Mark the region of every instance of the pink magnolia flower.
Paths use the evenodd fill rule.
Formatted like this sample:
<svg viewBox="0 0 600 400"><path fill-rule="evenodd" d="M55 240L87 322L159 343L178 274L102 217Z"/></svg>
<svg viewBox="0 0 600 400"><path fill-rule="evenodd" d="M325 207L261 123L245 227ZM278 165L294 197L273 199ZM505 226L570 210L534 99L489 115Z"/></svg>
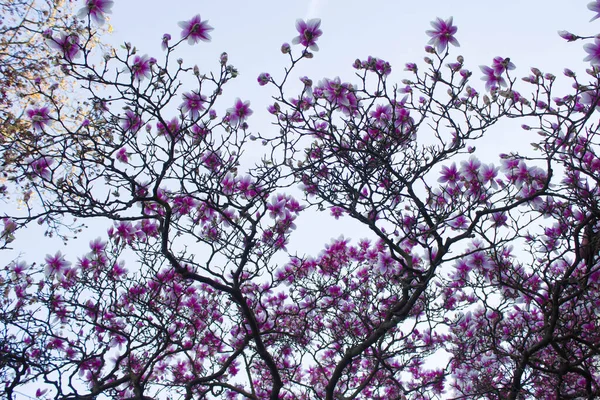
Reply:
<svg viewBox="0 0 600 400"><path fill-rule="evenodd" d="M340 218L340 217L344 215L344 209L340 207L336 206L332 206L334 207L330 207L330 210L331 214L336 220Z"/></svg>
<svg viewBox="0 0 600 400"><path fill-rule="evenodd" d="M140 81L145 78L149 78L151 75L151 64L156 61L152 58L148 58L147 54L142 56L135 56L131 68L133 75L136 80Z"/></svg>
<svg viewBox="0 0 600 400"><path fill-rule="evenodd" d="M126 148L122 148L117 151L115 158L119 161L124 163L128 163L128 154Z"/></svg>
<svg viewBox="0 0 600 400"><path fill-rule="evenodd" d="M600 39L596 39L594 44L588 43L584 45L584 49L588 54L588 56L584 58L584 61L589 61L593 65L600 65Z"/></svg>
<svg viewBox="0 0 600 400"><path fill-rule="evenodd" d="M197 91L190 91L192 92L182 94L184 101L180 106L181 111L184 113L189 113L190 117L195 120L199 117L201 111L205 109L204 103L206 102L206 96L202 95Z"/></svg>
<svg viewBox="0 0 600 400"><path fill-rule="evenodd" d="M498 173L499 168L491 164L483 164L480 171L481 179L481 183L485 185L489 183L493 189L498 187L496 180Z"/></svg>
<svg viewBox="0 0 600 400"><path fill-rule="evenodd" d="M588 3L587 8L592 11L595 12L596 12L596 14L590 21L590 22L600 18L600 0L595 0L595 1Z"/></svg>
<svg viewBox="0 0 600 400"><path fill-rule="evenodd" d="M436 21L432 21L431 24L434 29L426 31L426 34L431 37L428 43L434 45L439 55L447 49L449 43L457 47L461 46L454 36L459 28L453 25L453 17L451 17L445 21L438 17Z"/></svg>
<svg viewBox="0 0 600 400"><path fill-rule="evenodd" d="M350 115L354 113L358 106L358 100L354 92L354 87L348 83L342 83L339 77L332 80L326 78L319 82L318 88L315 92L315 95L321 95L333 105L339 107L345 114Z"/></svg>
<svg viewBox="0 0 600 400"><path fill-rule="evenodd" d="M222 160L219 153L217 152L206 152L202 157L202 162L205 166L205 167L211 171L216 172L220 168L222 164Z"/></svg>
<svg viewBox="0 0 600 400"><path fill-rule="evenodd" d="M51 172L49 168L52 165L53 161L51 158L43 157L31 162L30 166L33 170L34 174L45 179L51 179Z"/></svg>
<svg viewBox="0 0 600 400"><path fill-rule="evenodd" d="M599 110L600 110L600 92L596 89L590 89L581 93L581 97L580 100L581 104L583 104L591 107L594 106Z"/></svg>
<svg viewBox="0 0 600 400"><path fill-rule="evenodd" d="M180 132L180 123L178 118L174 116L170 121L166 121L166 123L160 122L157 123L157 129L159 135L166 135L174 138L178 136Z"/></svg>
<svg viewBox="0 0 600 400"><path fill-rule="evenodd" d="M125 132L130 131L134 133L136 132L141 128L142 124L141 118L131 110L127 110L125 114L125 118L123 120L122 124L122 128Z"/></svg>
<svg viewBox="0 0 600 400"><path fill-rule="evenodd" d="M26 111L27 116L32 120L32 126L35 131L43 131L44 127L49 125L51 121L50 120L49 111L48 107L42 107L40 108L30 109Z"/></svg>
<svg viewBox="0 0 600 400"><path fill-rule="evenodd" d="M100 25L104 24L105 20L105 14L112 12L110 10L114 3L112 0L85 0L85 6L79 11L78 16L80 18L85 18L89 15L92 20Z"/></svg>
<svg viewBox="0 0 600 400"><path fill-rule="evenodd" d="M79 44L79 37L75 34L70 34L68 35L63 33L57 38L51 37L47 40L50 47L55 49L61 51L63 56L67 61L71 61L76 58L80 57L81 48Z"/></svg>
<svg viewBox="0 0 600 400"><path fill-rule="evenodd" d="M467 229L468 225L468 221L469 222L466 216L461 214L457 216L450 220L448 224L455 230Z"/></svg>
<svg viewBox="0 0 600 400"><path fill-rule="evenodd" d="M318 45L316 44L316 40L321 36L323 32L319 28L321 23L321 19L311 19L306 21L299 19L296 22L296 28L300 35L294 38L292 42L294 44L301 44L304 46L309 48L314 51L318 51L319 49Z"/></svg>
<svg viewBox="0 0 600 400"><path fill-rule="evenodd" d="M468 181L472 181L478 178L481 165L481 163L475 156L471 156L468 161L461 161L461 165L460 172L461 176Z"/></svg>
<svg viewBox="0 0 600 400"><path fill-rule="evenodd" d="M451 186L454 186L459 181L461 177L458 171L457 167L455 163L454 163L450 165L450 167L446 166L442 166L441 177L437 179L439 183L447 183Z"/></svg>
<svg viewBox="0 0 600 400"><path fill-rule="evenodd" d="M208 21L202 21L200 15L195 15L191 20L187 21L182 21L177 24L183 29L181 35L183 39L187 39L189 44L193 45L201 41L209 42L211 38L208 32L213 31L211 30L215 29L208 25Z"/></svg>
<svg viewBox="0 0 600 400"><path fill-rule="evenodd" d="M377 125L382 126L382 127L386 125L391 121L392 117L392 109L390 105L377 105L374 111L371 111L370 116L376 121Z"/></svg>
<svg viewBox="0 0 600 400"><path fill-rule="evenodd" d="M89 246L92 253L96 254L100 254L105 251L106 246L106 242L104 242L99 238L93 239L95 240L90 241Z"/></svg>
<svg viewBox="0 0 600 400"><path fill-rule="evenodd" d="M559 36L569 42L574 41L578 39L578 36L573 34L573 33L563 30L559 31L558 32Z"/></svg>
<svg viewBox="0 0 600 400"><path fill-rule="evenodd" d="M485 86L487 90L497 89L501 86L508 86L504 78L500 76L496 75L495 70L487 66L479 66L484 75L481 79L487 82Z"/></svg>
<svg viewBox="0 0 600 400"><path fill-rule="evenodd" d="M13 233L16 229L17 225L12 219L8 218L3 218L4 229L1 231L2 236Z"/></svg>
<svg viewBox="0 0 600 400"><path fill-rule="evenodd" d="M55 277L53 276L61 277L66 271L71 264L70 262L66 261L59 250L54 256L47 255L45 259L46 265L45 272L47 277Z"/></svg>
<svg viewBox="0 0 600 400"><path fill-rule="evenodd" d="M406 134L411 130L414 125L414 119L410 115L410 110L407 109L400 106L395 109L394 114L395 119L394 124L397 133Z"/></svg>
<svg viewBox="0 0 600 400"><path fill-rule="evenodd" d="M270 82L271 78L270 74L268 73L261 73L257 79L258 82L260 86L264 86L266 85Z"/></svg>
<svg viewBox="0 0 600 400"><path fill-rule="evenodd" d="M495 74L498 76L502 75L505 71L509 70L513 70L516 68L514 64L510 60L510 58L496 57L494 57L492 65L492 70L493 68Z"/></svg>
<svg viewBox="0 0 600 400"><path fill-rule="evenodd" d="M229 120L231 124L235 124L239 122L244 122L249 116L253 114L253 112L250 108L250 101L242 102L238 97L235 102L234 107L227 109L227 112L229 116Z"/></svg>
<svg viewBox="0 0 600 400"><path fill-rule="evenodd" d="M230 173L227 173L223 179L221 181L222 190L224 194L230 195L234 193L235 188L236 184L236 180L234 176Z"/></svg>
<svg viewBox="0 0 600 400"><path fill-rule="evenodd" d="M407 71L416 72L417 70L417 65L414 63L407 63L404 70Z"/></svg>
<svg viewBox="0 0 600 400"><path fill-rule="evenodd" d="M162 38L161 48L164 50L167 50L169 45L169 40L171 40L171 35L167 33L165 33Z"/></svg>

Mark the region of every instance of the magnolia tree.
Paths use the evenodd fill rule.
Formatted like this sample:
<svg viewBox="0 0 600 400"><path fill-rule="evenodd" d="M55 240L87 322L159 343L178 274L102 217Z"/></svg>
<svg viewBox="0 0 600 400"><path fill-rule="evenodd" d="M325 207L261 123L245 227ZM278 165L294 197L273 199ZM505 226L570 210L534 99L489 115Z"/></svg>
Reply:
<svg viewBox="0 0 600 400"><path fill-rule="evenodd" d="M35 185L28 181L17 182L17 170L15 166L24 162L40 144L38 136L34 128L47 117L50 110L46 103L46 96L51 93L56 102L62 103L61 120L65 123L80 123L85 118L91 118L84 97L78 103L73 95L74 82L60 70L61 54L57 52L58 43L47 41L47 36L54 30L60 33L62 39L76 41L86 28L83 21L75 16L72 1L60 0L0 0L0 52L2 56L0 63L0 142L2 146L2 162L0 166L0 195L4 201L27 201L34 190ZM95 37L87 36L88 40L86 44L90 49L99 43ZM101 28L100 32L107 30Z"/></svg>
<svg viewBox="0 0 600 400"><path fill-rule="evenodd" d="M5 248L31 220L47 226L48 232L66 234L60 224L66 217L111 221L112 227L84 250L72 247L32 263L18 258L5 266L1 275L0 371L5 398L18 398L18 393L34 393L41 398L107 398L354 399L455 398L518 399L597 398L600 394L600 349L599 172L597 108L600 82L600 38L584 45L591 66L586 77L563 70L572 87L569 93L555 93L555 76L532 67L530 75L518 80L512 60L498 56L472 74L462 56L453 56L457 30L452 19L433 21L424 63L406 63L400 84L391 83L392 65L378 58L355 61L355 80L301 78L302 90L292 94L289 87L314 55L321 32L319 20L297 21L298 36L280 49L290 63L283 73L261 74L257 83L271 88L275 102L267 108L277 129L259 134L249 132L250 103L242 96L224 113L219 113L219 95L237 73L224 52L210 73L174 60L178 48L210 40L211 26L198 15L180 24L180 33L162 36L163 53L154 57L139 53L132 44L103 55L89 49L113 1L85 0L83 12L87 27L79 33L46 32L47 44L59 54L62 73L78 82L93 108L74 125L53 90L38 93L44 101L23 111L30 117L26 135L16 135L1 149L28 148L27 158L11 164L15 182L32 188L24 207L5 217L1 238ZM377 240L335 240L317 256L289 255L287 263L279 265L299 213L324 212L361 222ZM498 160L479 161L474 145L500 120L519 119L534 142L532 152L501 154ZM248 168L243 152L262 144L262 160ZM568 41L595 39L561 31ZM600 1L587 6L600 17ZM435 368L425 364L430 358L442 359ZM483 78L485 93L472 88Z"/></svg>

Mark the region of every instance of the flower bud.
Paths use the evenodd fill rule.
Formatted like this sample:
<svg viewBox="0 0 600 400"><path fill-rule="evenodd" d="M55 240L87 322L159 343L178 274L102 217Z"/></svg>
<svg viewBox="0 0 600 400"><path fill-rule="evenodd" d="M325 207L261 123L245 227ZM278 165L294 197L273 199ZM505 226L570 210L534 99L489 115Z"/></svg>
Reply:
<svg viewBox="0 0 600 400"><path fill-rule="evenodd" d="M405 66L405 70L408 71L415 72L417 71L417 67L415 63L407 63Z"/></svg>
<svg viewBox="0 0 600 400"><path fill-rule="evenodd" d="M561 30L563 31L558 31L559 36L564 39L570 42L571 41L575 41L579 37L567 31Z"/></svg>
<svg viewBox="0 0 600 400"><path fill-rule="evenodd" d="M223 65L227 64L228 60L228 54L225 52L223 52L220 56L220 61L221 65Z"/></svg>
<svg viewBox="0 0 600 400"><path fill-rule="evenodd" d="M284 54L290 53L291 49L290 45L287 43L283 43L281 47L281 52Z"/></svg>

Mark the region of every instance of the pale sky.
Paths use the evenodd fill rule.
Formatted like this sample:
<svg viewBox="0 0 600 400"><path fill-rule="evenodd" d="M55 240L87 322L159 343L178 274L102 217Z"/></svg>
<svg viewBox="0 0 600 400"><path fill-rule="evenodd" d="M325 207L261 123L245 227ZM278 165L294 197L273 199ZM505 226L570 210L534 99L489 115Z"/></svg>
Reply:
<svg viewBox="0 0 600 400"><path fill-rule="evenodd" d="M179 21L188 20L198 13L214 28L210 44L202 42L194 46L181 45L174 58L182 57L187 65L197 64L203 72L218 71L218 57L224 51L228 52L230 62L238 68L240 76L227 85L218 110L221 116L237 97L251 101L254 113L248 122L252 131L270 132L272 119L265 109L274 93L269 87L259 87L255 79L262 72L268 72L276 78L281 77L288 58L280 53L280 45L296 37L295 22L297 18L321 18L323 35L318 42L320 49L312 60L305 60L297 72L316 80L339 76L343 81L356 82L352 65L356 58L379 57L391 63L393 71L388 81L399 82L411 75L403 69L406 62L414 62L423 66L424 48L429 38L425 33L436 16L445 19L452 16L458 28L456 36L461 45L460 49L451 47L451 62L460 54L464 56L466 68L474 72L473 86L483 93L484 82L479 80L479 65L490 65L494 56L510 57L517 67L513 74L520 77L527 75L531 65L559 76L556 86L568 91L570 82L562 76L563 67L568 67L583 75L588 63L584 62L583 42L568 43L557 35L559 29L583 35L592 35L600 31L600 20L588 22L594 14L587 9L588 0L559 1L540 1L506 0L501 3L481 0L429 0L417 1L381 0L369 6L358 0L303 0L285 1L269 0L241 1L173 0L129 0L115 2L110 18L113 34L102 39L117 48L125 41L131 42L140 52L160 59L163 53L160 47L162 35L169 32L175 39L180 37ZM323 226L323 221L302 214L297 221L298 228L287 249L315 255L333 238L343 235L356 240L368 235L361 226L347 219L336 221L332 219ZM497 155L501 152L528 148L531 141L519 127L520 121L512 125L497 127L478 146L477 154L485 163L498 162ZM30 252L28 244L17 240L14 246L27 253L28 261L40 260L48 253L55 253L57 243L45 242L38 257ZM528 84L519 81L517 88L523 95L530 90ZM81 254L70 254L72 260ZM99 236L96 229L92 237Z"/></svg>
<svg viewBox="0 0 600 400"><path fill-rule="evenodd" d="M540 1L506 0L502 2L475 0L430 0L416 1L382 0L367 5L360 0L297 0L291 1L261 0L255 1L157 0L115 2L111 19L114 33L109 39L115 46L128 40L143 53L159 58L161 37L166 32L179 39L180 31L177 23L198 14L213 27L211 42L181 47L176 55L191 65L198 64L202 71L216 70L218 57L224 51L228 52L230 62L238 68L241 76L226 87L222 100L220 114L238 97L251 101L254 114L249 121L250 129L269 133L271 118L264 110L274 92L268 87L259 87L255 80L260 72L268 72L276 78L281 77L288 58L279 51L282 42L290 42L297 34L294 24L297 18L321 18L323 35L318 42L320 49L312 60L303 63L298 72L316 80L340 76L343 81L353 81L355 72L351 65L356 58L365 59L371 55L391 62L392 72L389 81L398 82L411 76L403 70L406 62L422 63L428 38L425 32L436 17L445 19L452 16L458 28L456 36L462 47L451 49L451 62L460 54L465 56L465 67L475 73L471 84L480 92L484 92L484 82L480 80L479 65L489 65L495 56L510 57L517 67L516 76L526 76L532 66L559 76L557 86L569 90L570 83L561 74L565 66L583 74L588 65L584 61L583 42L568 43L557 35L557 30L567 30L583 35L591 35L600 32L600 21L588 22L594 14L586 8L588 1ZM297 234L293 236L289 248L316 254L333 238L343 235L357 240L366 235L355 230L356 224L331 221L330 228L315 230L311 220L305 224L299 218ZM486 140L478 144L478 156L485 162L498 162L498 153L529 147L530 139L524 136L519 124L498 128L490 133ZM531 90L528 84L520 82L517 90L524 94Z"/></svg>

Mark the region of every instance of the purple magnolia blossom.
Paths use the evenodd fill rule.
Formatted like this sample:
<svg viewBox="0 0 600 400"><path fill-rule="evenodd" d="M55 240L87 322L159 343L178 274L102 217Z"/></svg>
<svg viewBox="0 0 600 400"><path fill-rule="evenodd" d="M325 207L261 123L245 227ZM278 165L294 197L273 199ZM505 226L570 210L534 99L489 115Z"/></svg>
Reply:
<svg viewBox="0 0 600 400"><path fill-rule="evenodd" d="M370 115L376 122L377 126L383 127L387 125L392 118L392 109L390 105L377 105L374 111L371 111Z"/></svg>
<svg viewBox="0 0 600 400"><path fill-rule="evenodd" d="M437 181L441 183L446 183L451 186L455 186L458 181L459 181L461 177L459 173L457 168L456 163L452 163L449 167L447 166L442 166L441 177Z"/></svg>
<svg viewBox="0 0 600 400"><path fill-rule="evenodd" d="M202 95L197 91L192 91L182 95L184 102L180 106L181 111L184 113L188 113L192 119L197 119L199 116L201 111L205 109L204 103L206 102L206 96Z"/></svg>
<svg viewBox="0 0 600 400"><path fill-rule="evenodd" d="M45 259L46 265L45 272L47 277L52 277L56 276L58 277L62 277L69 267L71 263L65 260L64 257L59 250L54 256L47 255Z"/></svg>
<svg viewBox="0 0 600 400"><path fill-rule="evenodd" d="M600 0L598 0L588 3L587 8L592 11L597 13L590 21L590 22L600 18Z"/></svg>
<svg viewBox="0 0 600 400"><path fill-rule="evenodd" d="M35 174L40 177L49 180L51 179L51 172L49 168L53 163L52 158L42 157L38 159L31 162L30 165L34 173Z"/></svg>
<svg viewBox="0 0 600 400"><path fill-rule="evenodd" d="M118 150L115 156L115 158L119 161L123 163L128 163L128 157L129 155L126 149L127 148L122 148Z"/></svg>
<svg viewBox="0 0 600 400"><path fill-rule="evenodd" d="M577 40L578 36L574 35L574 34L567 31L561 30L562 31L558 31L559 36L564 39L570 42L573 41Z"/></svg>
<svg viewBox="0 0 600 400"><path fill-rule="evenodd" d="M596 107L596 109L600 110L600 92L596 89L588 89L590 90L583 91L581 94L580 103L590 107Z"/></svg>
<svg viewBox="0 0 600 400"><path fill-rule="evenodd" d="M510 60L510 58L496 57L493 60L492 65L492 69L493 69L495 74L498 76L502 75L505 71L512 70L516 68L514 64Z"/></svg>
<svg viewBox="0 0 600 400"><path fill-rule="evenodd" d="M417 72L417 65L414 63L409 63L405 64L405 71Z"/></svg>
<svg viewBox="0 0 600 400"><path fill-rule="evenodd" d="M598 39L595 39L595 43L589 43L584 45L584 49L588 54L588 56L584 58L584 61L589 61L593 65L600 65L600 39L596 38Z"/></svg>
<svg viewBox="0 0 600 400"><path fill-rule="evenodd" d="M78 16L80 18L85 18L89 15L92 20L100 25L104 24L106 19L104 14L111 13L111 9L114 3L112 0L85 0L85 6L79 11Z"/></svg>
<svg viewBox="0 0 600 400"><path fill-rule="evenodd" d="M187 21L182 21L177 24L183 29L181 35L182 39L187 39L189 44L193 45L201 41L207 42L211 40L211 35L210 37L209 32L215 29L208 25L208 21L202 21L200 15L195 15L191 20Z"/></svg>
<svg viewBox="0 0 600 400"><path fill-rule="evenodd" d="M296 22L296 28L300 35L294 38L292 42L294 44L301 44L304 46L309 48L314 51L318 51L319 49L318 44L317 46L316 41L323 33L320 29L321 19L311 19L306 21L299 19Z"/></svg>
<svg viewBox="0 0 600 400"><path fill-rule="evenodd" d="M169 45L169 40L171 40L171 35L167 33L165 33L162 38L161 48L164 50L167 50Z"/></svg>
<svg viewBox="0 0 600 400"><path fill-rule="evenodd" d="M271 78L270 74L268 73L261 73L257 79L258 82L260 86L264 86L266 85L270 82Z"/></svg>
<svg viewBox="0 0 600 400"><path fill-rule="evenodd" d="M479 175L479 171L481 166L481 163L476 157L472 156L466 161L461 161L460 173L463 178L468 181L472 181L477 179Z"/></svg>
<svg viewBox="0 0 600 400"><path fill-rule="evenodd" d="M487 90L497 89L501 86L507 86L506 82L503 77L496 75L494 69L487 66L479 66L484 75L481 79L487 82L485 86Z"/></svg>
<svg viewBox="0 0 600 400"><path fill-rule="evenodd" d="M122 128L125 132L130 131L134 133L136 132L141 128L142 124L141 118L132 111L128 110L125 114L125 118L123 120L122 124Z"/></svg>
<svg viewBox="0 0 600 400"><path fill-rule="evenodd" d="M354 114L358 106L358 100L354 92L354 87L348 83L342 83L339 77L337 77L332 80L326 78L319 82L318 88L315 92L316 95L321 95L334 106L338 106L341 111L348 115Z"/></svg>
<svg viewBox="0 0 600 400"><path fill-rule="evenodd" d="M250 108L250 101L242 102L238 97L235 102L234 107L227 109L227 113L229 114L229 121L232 125L239 122L243 122L254 112Z"/></svg>
<svg viewBox="0 0 600 400"><path fill-rule="evenodd" d="M147 54L142 56L135 56L131 68L132 74L133 72L134 79L140 81L145 78L149 78L151 75L151 65L154 60L153 58L148 58Z"/></svg>
<svg viewBox="0 0 600 400"><path fill-rule="evenodd" d="M426 34L431 37L428 43L434 45L439 55L447 49L449 43L457 47L461 46L454 36L459 28L453 25L453 17L451 17L445 21L438 17L436 21L432 21L431 24L434 29L426 31Z"/></svg>
<svg viewBox="0 0 600 400"><path fill-rule="evenodd" d="M49 111L48 107L39 107L41 108L30 109L26 111L27 116L32 120L32 126L34 131L43 131L44 127L49 125L51 121L50 120Z"/></svg>
<svg viewBox="0 0 600 400"><path fill-rule="evenodd" d="M158 134L168 136L174 138L178 137L180 130L180 123L178 117L173 117L170 121L160 122L156 123Z"/></svg>
<svg viewBox="0 0 600 400"><path fill-rule="evenodd" d="M47 40L50 47L61 51L63 56L67 61L71 61L76 58L80 57L81 48L79 44L79 37L75 34L70 34L68 35L63 33L57 38L51 37Z"/></svg>
<svg viewBox="0 0 600 400"><path fill-rule="evenodd" d="M414 125L414 119L410 115L410 110L406 109L401 105L395 108L394 116L395 118L394 124L397 133L405 134L410 132L410 131Z"/></svg>
<svg viewBox="0 0 600 400"><path fill-rule="evenodd" d="M480 171L480 175L481 183L485 185L489 183L495 190L498 186L496 180L498 173L499 168L491 164L482 164Z"/></svg>

